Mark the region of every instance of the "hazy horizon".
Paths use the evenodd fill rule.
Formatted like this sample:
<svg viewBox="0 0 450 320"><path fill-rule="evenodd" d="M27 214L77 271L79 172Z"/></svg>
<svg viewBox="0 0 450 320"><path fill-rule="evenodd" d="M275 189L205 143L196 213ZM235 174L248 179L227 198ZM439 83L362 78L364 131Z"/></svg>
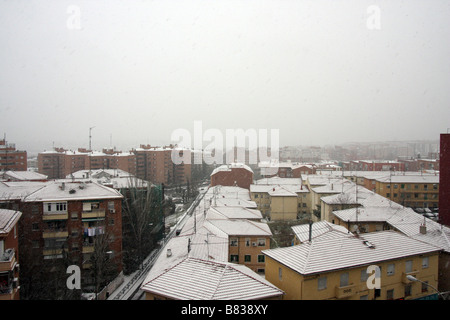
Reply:
<svg viewBox="0 0 450 320"><path fill-rule="evenodd" d="M195 121L202 121L204 129L279 129L281 146L339 145L351 142L404 141L435 141L450 128L450 42L450 2L446 1L277 1L175 1L100 0L90 1L10 1L0 0L0 135L21 149L34 153L55 147L76 148L89 146L89 130L92 126L92 148L113 147L125 151L143 144L159 145L170 144L171 133L180 127L192 132Z"/></svg>

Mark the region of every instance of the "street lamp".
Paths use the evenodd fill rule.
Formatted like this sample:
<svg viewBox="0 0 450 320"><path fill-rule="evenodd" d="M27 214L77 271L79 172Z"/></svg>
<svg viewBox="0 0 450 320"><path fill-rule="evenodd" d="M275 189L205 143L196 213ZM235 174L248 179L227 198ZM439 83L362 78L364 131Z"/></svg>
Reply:
<svg viewBox="0 0 450 320"><path fill-rule="evenodd" d="M431 285L418 279L411 275L407 275L406 278L411 281L415 282L419 282L428 286L435 290L441 297L444 301L445 299L445 298L440 291Z"/></svg>

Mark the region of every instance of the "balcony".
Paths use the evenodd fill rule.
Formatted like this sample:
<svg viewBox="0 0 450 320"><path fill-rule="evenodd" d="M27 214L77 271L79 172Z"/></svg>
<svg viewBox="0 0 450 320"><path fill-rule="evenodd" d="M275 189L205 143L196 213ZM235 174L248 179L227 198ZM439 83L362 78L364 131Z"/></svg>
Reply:
<svg viewBox="0 0 450 320"><path fill-rule="evenodd" d="M67 238L68 236L68 231L66 230L44 230L42 235L44 239L45 238Z"/></svg>
<svg viewBox="0 0 450 320"><path fill-rule="evenodd" d="M349 285L347 286L340 286L342 287L336 286L335 288L335 292L336 298L341 299L350 297L356 294L357 292L357 286L355 285Z"/></svg>
<svg viewBox="0 0 450 320"><path fill-rule="evenodd" d="M105 209L93 209L90 211L83 211L82 213L82 217L83 219L90 218L104 218L105 216Z"/></svg>
<svg viewBox="0 0 450 320"><path fill-rule="evenodd" d="M3 255L0 256L0 272L8 271L12 270L16 262L14 249L6 249L3 254Z"/></svg>

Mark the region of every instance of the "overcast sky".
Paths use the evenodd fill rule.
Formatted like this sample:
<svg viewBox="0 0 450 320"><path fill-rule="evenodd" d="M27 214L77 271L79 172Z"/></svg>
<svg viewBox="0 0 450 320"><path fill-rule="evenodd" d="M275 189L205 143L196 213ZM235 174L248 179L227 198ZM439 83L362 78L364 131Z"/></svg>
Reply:
<svg viewBox="0 0 450 320"><path fill-rule="evenodd" d="M90 126L92 130L92 145L95 150L112 145L125 151L144 143L156 144L169 143L173 130L184 128L193 133L194 121L202 121L203 128L228 129L279 129L281 145L314 145L337 144L353 141L407 140L435 140L450 127L450 1L363 1L216 0L201 1L181 0L135 1L131 0L47 1L0 1L0 133L20 149L39 151L57 146L70 147L88 147Z"/></svg>

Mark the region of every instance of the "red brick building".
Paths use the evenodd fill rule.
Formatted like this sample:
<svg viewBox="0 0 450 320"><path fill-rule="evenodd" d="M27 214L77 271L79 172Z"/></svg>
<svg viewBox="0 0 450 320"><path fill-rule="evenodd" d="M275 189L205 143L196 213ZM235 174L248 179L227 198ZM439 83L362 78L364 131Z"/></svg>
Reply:
<svg viewBox="0 0 450 320"><path fill-rule="evenodd" d="M120 151L114 151L105 149L101 152L94 152L80 148L76 151L72 151L61 148L56 148L55 150L42 152L38 154L38 172L42 174L47 175L49 179L63 179L72 173L82 170L113 169L120 169L134 175L136 172L136 156L132 153L123 153Z"/></svg>
<svg viewBox="0 0 450 320"><path fill-rule="evenodd" d="M15 149L15 144L10 144L4 139L0 141L0 171L9 171L7 170L15 171L27 171L27 151L21 151Z"/></svg>
<svg viewBox="0 0 450 320"><path fill-rule="evenodd" d="M211 186L215 186L219 185L226 186L236 186L247 189L250 189L250 186L253 182L253 172L250 167L244 164L236 163L232 163L230 164L222 165L214 170L211 175Z"/></svg>
<svg viewBox="0 0 450 320"><path fill-rule="evenodd" d="M149 145L141 145L139 148L133 151L136 156L136 177L157 184L162 183L166 185L186 184L187 182L191 180L191 168L192 164L188 163L175 164L172 160L172 153L174 149L172 145L165 147L153 147ZM188 152L189 154L187 158L191 159L190 150L181 150L177 152Z"/></svg>
<svg viewBox="0 0 450 320"><path fill-rule="evenodd" d="M439 218L441 223L447 226L450 226L450 134L440 134L440 163L443 163L440 167L439 178Z"/></svg>
<svg viewBox="0 0 450 320"><path fill-rule="evenodd" d="M42 284L43 279L36 274L37 269L41 276L48 276L52 280L52 273L59 271L65 263L78 265L81 270L83 288L93 286L90 269L92 271L91 256L96 255L107 255L108 263L113 267L116 274L122 271L122 196L118 191L93 182L69 182L61 180L42 182L5 182L0 185L0 206L18 210L22 212L19 228L21 260L21 274L26 275L26 279L34 279ZM100 235L106 235L108 240L107 249L100 252L97 246ZM28 289L34 285L27 282Z"/></svg>

